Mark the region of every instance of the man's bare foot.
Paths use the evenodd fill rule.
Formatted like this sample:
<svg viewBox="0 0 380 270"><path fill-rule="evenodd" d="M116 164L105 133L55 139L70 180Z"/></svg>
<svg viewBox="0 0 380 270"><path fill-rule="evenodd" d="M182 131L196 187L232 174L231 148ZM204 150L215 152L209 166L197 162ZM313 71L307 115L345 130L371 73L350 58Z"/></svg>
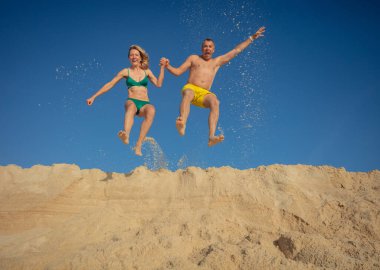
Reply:
<svg viewBox="0 0 380 270"><path fill-rule="evenodd" d="M209 146L210 147L214 145L223 141L224 139L224 135L217 135L219 136L215 136L209 137L208 147Z"/></svg>
<svg viewBox="0 0 380 270"><path fill-rule="evenodd" d="M186 125L185 124L181 116L177 118L176 123L176 127L178 131L178 133L182 136L186 135L185 134Z"/></svg>
<svg viewBox="0 0 380 270"><path fill-rule="evenodd" d="M138 156L142 156L141 145L137 145L137 143L134 149L136 155Z"/></svg>
<svg viewBox="0 0 380 270"><path fill-rule="evenodd" d="M121 140L124 144L129 144L129 137L126 132L121 130L121 131L118 132L118 135Z"/></svg>

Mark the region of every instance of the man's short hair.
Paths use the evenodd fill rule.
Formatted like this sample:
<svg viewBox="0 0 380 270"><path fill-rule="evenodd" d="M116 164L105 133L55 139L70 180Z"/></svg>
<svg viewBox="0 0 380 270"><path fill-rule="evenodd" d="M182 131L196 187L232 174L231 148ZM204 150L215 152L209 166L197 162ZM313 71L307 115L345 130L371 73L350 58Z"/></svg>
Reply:
<svg viewBox="0 0 380 270"><path fill-rule="evenodd" d="M214 40L210 38L205 38L207 39L204 39L202 43L202 47L203 47L205 42L208 41L209 41L213 42L214 46L215 44Z"/></svg>

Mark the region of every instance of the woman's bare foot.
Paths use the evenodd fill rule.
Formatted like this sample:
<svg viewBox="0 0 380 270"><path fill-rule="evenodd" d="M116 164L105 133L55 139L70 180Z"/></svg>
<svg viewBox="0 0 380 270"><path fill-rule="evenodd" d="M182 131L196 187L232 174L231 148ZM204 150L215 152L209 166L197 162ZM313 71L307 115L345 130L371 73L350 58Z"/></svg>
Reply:
<svg viewBox="0 0 380 270"><path fill-rule="evenodd" d="M136 155L138 156L142 156L141 145L137 145L137 143L134 149Z"/></svg>
<svg viewBox="0 0 380 270"><path fill-rule="evenodd" d="M213 136L209 137L208 146L210 147L214 145L223 141L224 139L224 135L219 135L217 136Z"/></svg>
<svg viewBox="0 0 380 270"><path fill-rule="evenodd" d="M129 144L129 134L128 136L126 132L121 130L121 131L118 132L118 136L124 144Z"/></svg>
<svg viewBox="0 0 380 270"><path fill-rule="evenodd" d="M178 133L182 136L184 136L185 132L186 126L181 116L179 116L176 120L176 127L178 131Z"/></svg>

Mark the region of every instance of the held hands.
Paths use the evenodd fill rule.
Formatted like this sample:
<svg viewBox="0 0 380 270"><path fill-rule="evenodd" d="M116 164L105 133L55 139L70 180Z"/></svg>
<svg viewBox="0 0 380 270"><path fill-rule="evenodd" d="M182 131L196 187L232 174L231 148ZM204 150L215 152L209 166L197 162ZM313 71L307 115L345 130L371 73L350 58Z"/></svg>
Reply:
<svg viewBox="0 0 380 270"><path fill-rule="evenodd" d="M160 66L167 67L168 67L170 61L168 61L170 60L164 57L163 56L160 60Z"/></svg>
<svg viewBox="0 0 380 270"><path fill-rule="evenodd" d="M258 38L264 36L263 34L265 31L265 27L260 27L256 33L254 35L250 36L251 40L253 41L253 40Z"/></svg>

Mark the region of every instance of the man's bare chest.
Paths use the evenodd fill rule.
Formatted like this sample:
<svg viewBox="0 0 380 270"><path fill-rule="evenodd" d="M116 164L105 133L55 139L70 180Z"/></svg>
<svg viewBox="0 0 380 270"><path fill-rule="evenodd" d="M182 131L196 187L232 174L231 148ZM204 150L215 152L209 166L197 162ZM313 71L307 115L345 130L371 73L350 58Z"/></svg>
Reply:
<svg viewBox="0 0 380 270"><path fill-rule="evenodd" d="M217 70L217 66L215 62L213 61L194 61L194 63L192 65L192 69L195 70L199 70L211 72L215 72Z"/></svg>

